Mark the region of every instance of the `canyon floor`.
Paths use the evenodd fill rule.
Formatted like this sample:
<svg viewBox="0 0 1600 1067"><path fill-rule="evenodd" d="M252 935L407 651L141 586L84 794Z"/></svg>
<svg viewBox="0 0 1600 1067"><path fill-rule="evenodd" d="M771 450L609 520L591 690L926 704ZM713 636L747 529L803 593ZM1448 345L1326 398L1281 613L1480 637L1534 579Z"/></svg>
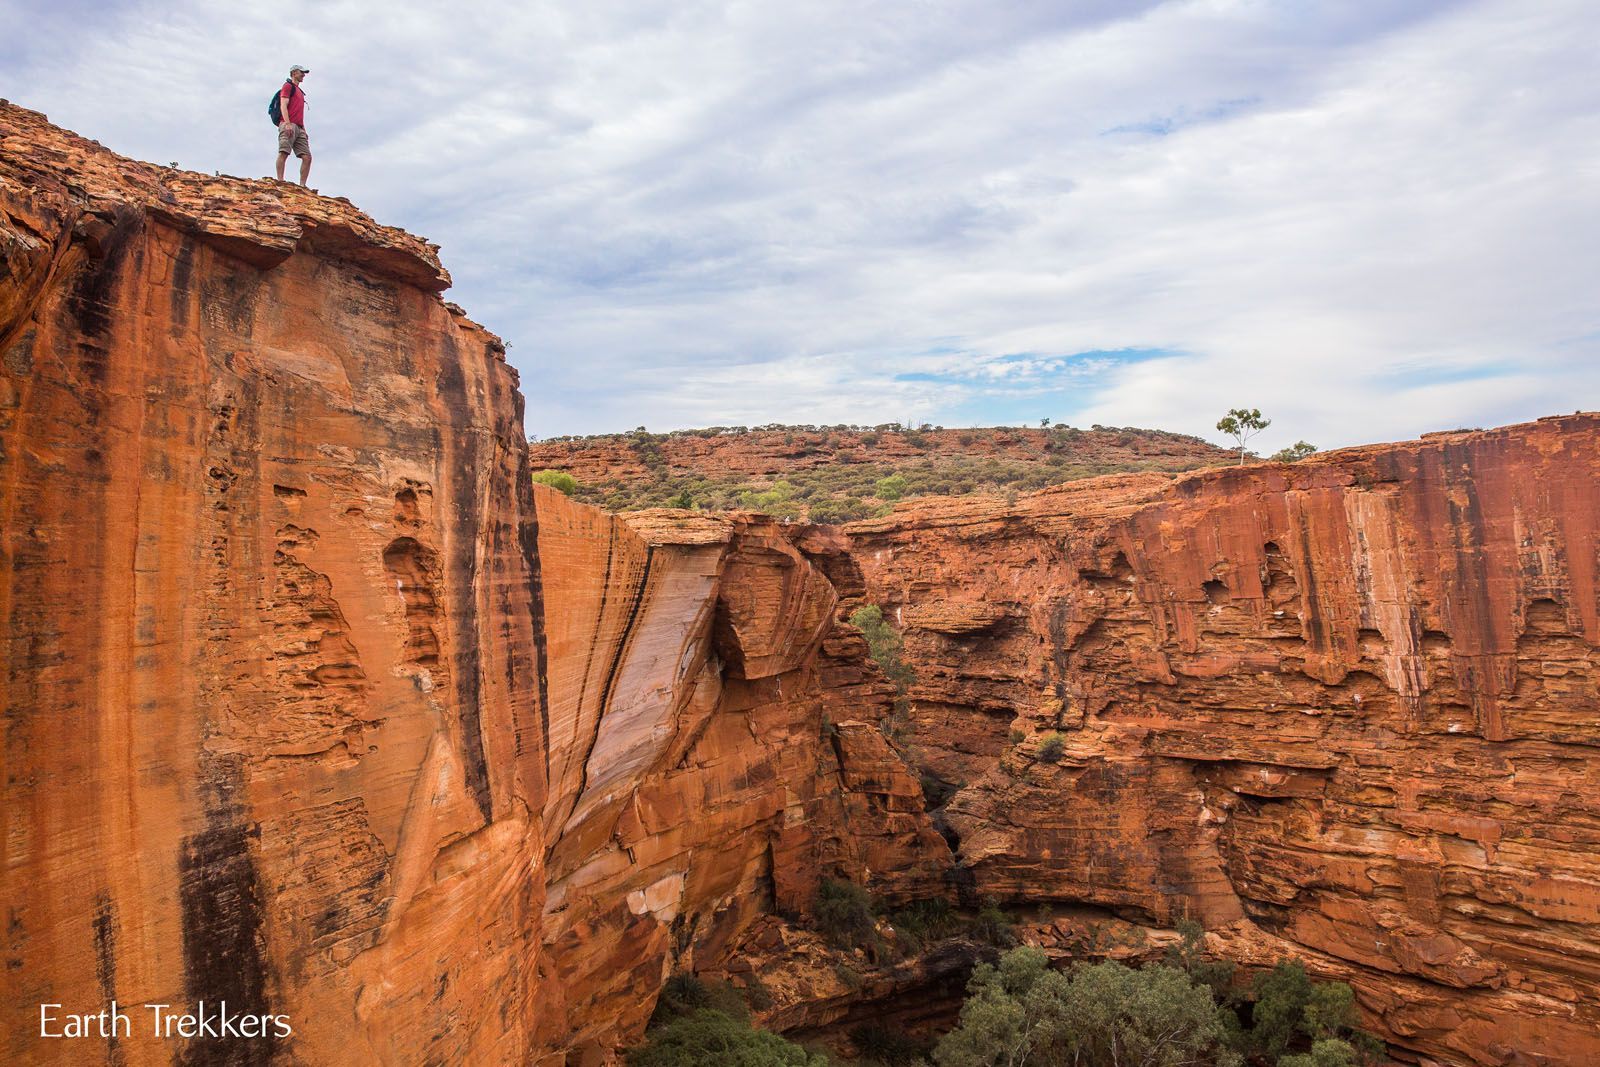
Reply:
<svg viewBox="0 0 1600 1067"><path fill-rule="evenodd" d="M922 496L842 526L664 507L613 513L536 484L518 380L501 341L440 296L450 282L433 246L333 199L281 184L196 174L126 160L13 104L0 103L0 612L5 638L1 1036L7 1062L606 1065L640 1038L666 980L689 972L746 989L764 1027L836 1042L858 1020L885 1017L912 1028L948 1019L971 964L993 950L959 936L878 960L828 944L811 921L823 879L853 881L894 910L943 901L961 915L996 902L1023 938L1060 960L1157 955L1186 918L1204 925L1208 953L1256 970L1288 957L1354 988L1362 1021L1405 1064L1576 1065L1600 1062L1600 418L1586 413L1273 462L1113 474L1008 496ZM121 1005L215 1003L289 1020L289 1035L41 1039L40 1004L88 1012ZM851 616L876 606L901 644L903 676L890 678Z"/></svg>

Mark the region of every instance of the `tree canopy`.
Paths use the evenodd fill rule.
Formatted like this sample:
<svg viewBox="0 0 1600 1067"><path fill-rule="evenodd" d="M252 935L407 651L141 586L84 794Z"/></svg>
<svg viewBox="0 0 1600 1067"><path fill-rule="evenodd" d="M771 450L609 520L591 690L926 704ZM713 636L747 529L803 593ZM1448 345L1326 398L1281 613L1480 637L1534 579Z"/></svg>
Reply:
<svg viewBox="0 0 1600 1067"><path fill-rule="evenodd" d="M1271 425L1271 420L1263 417L1259 409L1234 408L1229 410L1225 416L1218 422L1216 428L1234 438L1239 451L1239 463L1244 464L1246 453L1245 443L1253 436Z"/></svg>

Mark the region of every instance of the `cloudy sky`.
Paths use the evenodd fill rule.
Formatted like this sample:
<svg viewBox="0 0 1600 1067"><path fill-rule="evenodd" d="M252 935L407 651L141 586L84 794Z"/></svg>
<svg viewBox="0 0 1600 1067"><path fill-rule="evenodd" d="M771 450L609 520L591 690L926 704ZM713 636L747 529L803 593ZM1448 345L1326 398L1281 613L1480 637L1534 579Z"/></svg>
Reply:
<svg viewBox="0 0 1600 1067"><path fill-rule="evenodd" d="M291 62L306 64L314 186L441 243L460 304L513 345L535 435L764 422L1096 423L1162 427L1207 435L1227 407L1259 406L1275 423L1257 442L1266 452L1303 437L1326 447L1600 407L1600 11L1592 0L1054 0L809 0L572 0L460 4L326 0L297 4L201 0L0 0L0 93L135 158L248 176L268 174L276 145L263 108Z"/></svg>

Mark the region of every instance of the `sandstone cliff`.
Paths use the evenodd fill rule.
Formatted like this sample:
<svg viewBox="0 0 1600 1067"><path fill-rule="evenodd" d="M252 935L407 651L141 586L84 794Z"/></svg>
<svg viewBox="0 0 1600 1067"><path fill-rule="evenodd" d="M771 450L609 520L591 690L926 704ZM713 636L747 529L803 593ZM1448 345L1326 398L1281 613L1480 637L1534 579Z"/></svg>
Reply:
<svg viewBox="0 0 1600 1067"><path fill-rule="evenodd" d="M438 299L447 281L431 247L337 202L289 186L204 177L125 161L14 106L0 107L0 511L4 533L0 612L6 628L4 835L5 971L0 1023L8 1062L269 1062L515 1061L556 1036L539 1004L545 768L538 732L545 648L519 395L498 341ZM140 1032L95 1051L38 1039L41 1002L89 1012L114 999L124 1005L220 1001L293 1019L293 1042L160 1041Z"/></svg>
<svg viewBox="0 0 1600 1067"><path fill-rule="evenodd" d="M771 926L763 918L805 913L824 873L866 883L890 900L942 893L951 853L922 807L920 787L877 729L892 694L872 668L860 636L834 629L835 591L771 520L760 517L711 518L670 511L636 513L624 521L541 488L536 499L550 651L547 759L552 789L543 815L548 858L545 935L552 962L546 1004L564 994L572 1007L570 1044L593 1062L641 1031L669 969L750 975L743 943Z"/></svg>
<svg viewBox="0 0 1600 1067"><path fill-rule="evenodd" d="M823 565L854 573L860 596L897 616L919 678L912 690L915 763L960 788L940 817L958 840L957 861L980 894L1067 912L1085 903L1149 926L1195 916L1216 932L1214 949L1247 962L1293 955L1356 986L1373 1027L1400 1049L1455 1064L1600 1062L1600 645L1596 577L1600 416L1580 415L1521 426L1334 453L1298 464L1216 469L1180 478L1114 477L1029 496L1010 508L972 501L914 501L886 519L851 526L848 547ZM1081 922L1037 927L1041 943L1081 948ZM1041 750L1053 734L1060 760Z"/></svg>
<svg viewBox="0 0 1600 1067"><path fill-rule="evenodd" d="M914 1010L956 989L969 958L954 950L873 969L852 985L802 920L822 875L849 877L891 901L999 898L1030 920L1026 935L1062 955L1135 951L1184 914L1206 921L1214 951L1258 965L1289 954L1356 985L1369 1020L1405 1057L1447 1064L1579 1064L1600 1058L1600 812L1596 501L1600 419L1588 416L1333 454L1304 463L1098 479L1016 500L921 500L845 529L673 511L610 515L531 485L516 379L498 341L438 297L448 282L432 246L297 187L186 174L124 160L21 109L0 103L0 605L6 643L0 896L6 915L0 1047L13 1063L603 1063L639 1034L665 976L688 968L765 990L770 1026L815 1029L869 1010ZM293 1020L284 1040L38 1040L38 1004L92 1012L113 998L123 1005L223 1000ZM887 608L916 670L904 743L885 739L894 693L844 617L867 601Z"/></svg>
<svg viewBox="0 0 1600 1067"><path fill-rule="evenodd" d="M639 514L626 523L531 486L516 381L498 341L437 297L448 281L430 246L337 202L288 186L173 172L121 159L23 109L0 105L0 511L5 517L0 612L6 626L3 1039L8 1061L82 1063L86 1045L38 1039L40 1003L88 1013L109 1004L221 1002L293 1021L289 1040L155 1040L144 1023L87 1054L116 1062L595 1063L637 1036L670 969L721 962L761 916L804 911L824 870L900 894L909 883L940 885L950 852L919 804L920 791L874 725L889 699L854 635L833 633L834 590L768 520Z"/></svg>

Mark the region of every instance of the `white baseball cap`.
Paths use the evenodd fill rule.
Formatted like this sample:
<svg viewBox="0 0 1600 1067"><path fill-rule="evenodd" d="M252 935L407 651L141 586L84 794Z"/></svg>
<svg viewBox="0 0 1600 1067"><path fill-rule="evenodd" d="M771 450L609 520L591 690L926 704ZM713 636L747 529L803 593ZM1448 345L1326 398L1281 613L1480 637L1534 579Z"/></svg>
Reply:
<svg viewBox="0 0 1600 1067"><path fill-rule="evenodd" d="M302 65L296 64L290 68L289 72L291 75L298 72L309 73L311 69Z"/></svg>

